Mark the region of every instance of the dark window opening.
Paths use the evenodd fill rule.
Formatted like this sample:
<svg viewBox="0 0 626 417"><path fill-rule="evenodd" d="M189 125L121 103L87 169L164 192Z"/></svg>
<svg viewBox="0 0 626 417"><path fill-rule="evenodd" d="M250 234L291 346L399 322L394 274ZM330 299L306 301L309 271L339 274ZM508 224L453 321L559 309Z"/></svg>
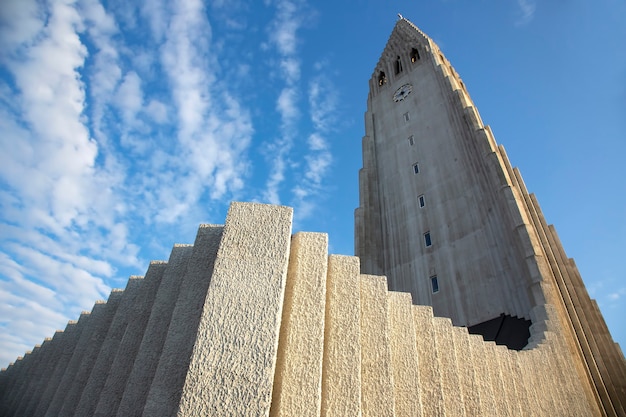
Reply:
<svg viewBox="0 0 626 417"><path fill-rule="evenodd" d="M420 195L418 198L419 202L419 207L424 207L425 205L425 200L424 195Z"/></svg>
<svg viewBox="0 0 626 417"><path fill-rule="evenodd" d="M414 144L414 136L412 135L408 137L408 142L410 146L413 146Z"/></svg>
<svg viewBox="0 0 626 417"><path fill-rule="evenodd" d="M430 247L432 244L432 242L430 232L426 232L424 235L424 239L425 245L426 247Z"/></svg>
<svg viewBox="0 0 626 417"><path fill-rule="evenodd" d="M413 166L414 175L415 174L419 174L419 167L418 163L415 163Z"/></svg>
<svg viewBox="0 0 626 417"><path fill-rule="evenodd" d="M408 111L407 113L404 113L403 116L405 122L408 122L410 119Z"/></svg>
<svg viewBox="0 0 626 417"><path fill-rule="evenodd" d="M431 279L432 293L437 293L439 290L439 288L437 276L433 276L429 279Z"/></svg>
<svg viewBox="0 0 626 417"><path fill-rule="evenodd" d="M395 62L395 73L396 75L402 72L402 65L400 57L398 56Z"/></svg>
<svg viewBox="0 0 626 417"><path fill-rule="evenodd" d="M411 60L411 62L414 63L421 58L420 57L418 50L416 48L412 48L411 55L410 54Z"/></svg>
<svg viewBox="0 0 626 417"><path fill-rule="evenodd" d="M386 83L386 76L384 72L382 71L381 71L378 78L378 83L380 87Z"/></svg>

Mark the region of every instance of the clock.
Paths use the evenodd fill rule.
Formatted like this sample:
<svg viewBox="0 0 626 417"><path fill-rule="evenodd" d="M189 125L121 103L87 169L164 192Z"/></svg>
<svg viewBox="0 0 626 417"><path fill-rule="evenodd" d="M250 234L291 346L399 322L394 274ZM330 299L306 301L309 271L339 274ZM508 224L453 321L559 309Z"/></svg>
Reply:
<svg viewBox="0 0 626 417"><path fill-rule="evenodd" d="M393 101L398 102L404 100L411 92L413 88L411 84L404 84L396 90L393 96Z"/></svg>

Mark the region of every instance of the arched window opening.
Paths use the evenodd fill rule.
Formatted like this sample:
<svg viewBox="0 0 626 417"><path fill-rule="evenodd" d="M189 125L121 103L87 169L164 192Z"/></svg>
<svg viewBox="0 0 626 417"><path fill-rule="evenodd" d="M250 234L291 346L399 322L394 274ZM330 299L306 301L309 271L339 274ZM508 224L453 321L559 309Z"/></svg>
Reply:
<svg viewBox="0 0 626 417"><path fill-rule="evenodd" d="M382 70L379 74L378 81L378 85L381 86L385 84L386 82L386 76L384 72Z"/></svg>
<svg viewBox="0 0 626 417"><path fill-rule="evenodd" d="M396 75L402 72L402 65L400 57L398 56L395 62L395 73Z"/></svg>
<svg viewBox="0 0 626 417"><path fill-rule="evenodd" d="M411 58L411 62L414 63L421 58L420 57L418 50L416 48L412 48L410 58Z"/></svg>

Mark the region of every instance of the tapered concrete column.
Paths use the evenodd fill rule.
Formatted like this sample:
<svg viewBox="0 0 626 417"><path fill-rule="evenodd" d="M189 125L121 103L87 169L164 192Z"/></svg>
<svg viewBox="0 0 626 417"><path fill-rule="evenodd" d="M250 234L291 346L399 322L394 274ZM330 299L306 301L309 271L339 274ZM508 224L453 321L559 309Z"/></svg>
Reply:
<svg viewBox="0 0 626 417"><path fill-rule="evenodd" d="M475 416L488 415L493 410L487 410L482 408L481 395L478 380L481 376L476 373L476 362L485 358L474 358L470 344L469 335L466 328L454 326L450 329L452 336L459 374L459 387L462 394L465 412L466 416Z"/></svg>
<svg viewBox="0 0 626 417"><path fill-rule="evenodd" d="M114 316L123 292L122 290L113 290L106 303L96 304L91 314L90 331L82 334L62 383L63 385L57 391L51 406L46 413L47 417L68 416L73 416L84 387L88 379L111 322Z"/></svg>
<svg viewBox="0 0 626 417"><path fill-rule="evenodd" d="M475 374L475 389L479 396L481 414L474 415L495 415L497 409L496 400L492 386L493 382L489 364L492 360L487 354L486 343L482 337L483 336L468 334L469 350L471 351L472 363Z"/></svg>
<svg viewBox="0 0 626 417"><path fill-rule="evenodd" d="M412 310L415 327L419 366L420 392L420 397L422 401L423 414L426 416L445 416L444 405L444 394L442 384L442 379L441 370L438 364L435 345L435 331L433 321L432 307L428 306L413 306Z"/></svg>
<svg viewBox="0 0 626 417"><path fill-rule="evenodd" d="M133 305L136 303L142 289L144 278L143 276L131 276L121 297L120 301L99 351L99 353L96 359L79 401L75 409L75 414L79 416L92 416L99 398L100 393L108 376L112 362L116 355L121 341L129 321L133 319L132 314Z"/></svg>
<svg viewBox="0 0 626 417"><path fill-rule="evenodd" d="M82 330L79 337L76 342L71 356L67 362L65 368L61 369L62 375L55 390L49 405L44 411L44 415L50 417L54 417L58 416L64 401L71 388L74 377L78 371L81 362L86 351L87 346L101 322L106 309L106 301L97 300L90 313L81 315L79 322L82 326Z"/></svg>
<svg viewBox="0 0 626 417"><path fill-rule="evenodd" d="M361 357L360 334L360 316L359 259L354 257L331 255L328 260L327 295L325 320L322 395L322 404L321 417L327 416L348 417L361 415Z"/></svg>
<svg viewBox="0 0 626 417"><path fill-rule="evenodd" d="M208 292L204 306L177 416L194 416L203 415L220 416L249 415L268 416L270 409L284 294L287 274L291 234L292 208L257 204L232 203L230 207Z"/></svg>
<svg viewBox="0 0 626 417"><path fill-rule="evenodd" d="M328 235L318 233L296 233L292 239L284 301L270 416L282 416L319 417L321 408L322 366L324 339L324 321L326 297L326 290Z"/></svg>
<svg viewBox="0 0 626 417"><path fill-rule="evenodd" d="M135 404L134 407L139 407L139 414L143 410L143 416L150 417L160 415L174 415L178 409L183 388L198 331L198 327L214 267L215 258L219 247L223 227L213 225L201 225L198 230L193 249L192 255L187 267L172 316L167 335L145 404ZM125 408L119 407L118 416L125 416Z"/></svg>
<svg viewBox="0 0 626 417"><path fill-rule="evenodd" d="M50 342L47 350L39 365L39 372L33 379L28 389L30 396L28 399L24 398L22 402L25 402L18 411L19 414L27 416L33 416L38 404L41 400L51 376L54 371L55 366L61 355L61 348L63 344L63 338L67 337L67 333L75 332L76 322L69 322L64 331L57 331Z"/></svg>
<svg viewBox="0 0 626 417"><path fill-rule="evenodd" d="M393 374L393 381L395 410L397 416L426 416L422 411L422 405L419 386L424 382L420 381L417 345L415 327L412 315L412 302L411 295L407 293L388 292L389 308L389 321Z"/></svg>
<svg viewBox="0 0 626 417"><path fill-rule="evenodd" d="M42 345L36 345L32 351L24 358L27 360L27 365L17 381L15 390L10 403L10 410L17 416L19 416L18 412L23 399L31 397L28 391L29 385L37 375L39 370L39 366L42 356L42 351L45 356L45 351L44 347L49 343L50 339L46 339Z"/></svg>
<svg viewBox="0 0 626 417"><path fill-rule="evenodd" d="M64 333L64 337L60 340L59 347L59 353L54 364L54 369L51 374L45 387L43 388L41 397L35 410L29 415L38 416L43 416L50 405L57 389L60 385L68 365L72 357L81 335L90 320L90 312L82 312L74 328L68 325Z"/></svg>
<svg viewBox="0 0 626 417"><path fill-rule="evenodd" d="M487 367L486 371L489 373L489 378L492 384L491 388L495 399L495 406L493 414L494 415L505 417L518 417L511 413L510 407L508 403L510 400L507 394L508 392L508 388L505 383L507 375L503 372L498 348L494 342L486 341L484 345L485 360Z"/></svg>
<svg viewBox="0 0 626 417"><path fill-rule="evenodd" d="M450 416L465 416L463 393L461 388L459 378L459 371L456 354L454 347L452 332L452 324L450 319L441 317L433 317L433 324L435 339L435 348L438 365L441 371L442 379L442 387L444 394L444 403L445 415Z"/></svg>
<svg viewBox="0 0 626 417"><path fill-rule="evenodd" d="M394 386L391 353L391 343L388 322L387 281L385 277L369 275L360 275L360 288L361 330L360 334L361 348L361 410L364 417L394 416L395 412L394 399Z"/></svg>
<svg viewBox="0 0 626 417"><path fill-rule="evenodd" d="M129 374L136 357L137 351L141 342L159 284L168 264L162 261L152 261L138 289L138 293L134 298L129 306L128 318L124 333L114 358L110 364L106 380L92 408L88 409L85 415L95 415L110 416L115 414ZM100 405L100 411L96 407Z"/></svg>
<svg viewBox="0 0 626 417"><path fill-rule="evenodd" d="M134 361L128 364L130 374L124 384L118 383L109 384L108 380L96 411L96 415L104 414L111 415L117 410L117 416L134 416L141 415L150 387L160 359L176 303L189 261L193 253L193 245L176 245L172 250L165 273L159 286L153 306L149 313L149 318ZM121 361L126 363L129 359L122 356Z"/></svg>

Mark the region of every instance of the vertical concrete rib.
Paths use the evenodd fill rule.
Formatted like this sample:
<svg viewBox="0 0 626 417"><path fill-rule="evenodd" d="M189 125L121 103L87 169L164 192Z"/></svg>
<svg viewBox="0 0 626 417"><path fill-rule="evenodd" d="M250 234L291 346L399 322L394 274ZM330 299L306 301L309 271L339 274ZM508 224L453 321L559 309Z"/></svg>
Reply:
<svg viewBox="0 0 626 417"><path fill-rule="evenodd" d="M412 416L419 417L426 416L422 410L422 400L420 394L420 384L425 382L420 381L418 356L415 326L412 315L412 302L411 295L407 293L388 292L389 310L389 321L393 374L394 402L397 416Z"/></svg>
<svg viewBox="0 0 626 417"><path fill-rule="evenodd" d="M152 261L138 289L138 293L132 302L127 313L128 319L124 333L114 358L112 358L106 378L94 405L83 415L94 415L109 416L115 414L129 374L136 357L138 347L141 342L157 289L168 264L162 261Z"/></svg>
<svg viewBox="0 0 626 417"><path fill-rule="evenodd" d="M188 263L168 329L166 337L145 403L121 404L117 416L141 415L143 410L144 415L148 417L159 415L174 415L178 407L193 348L197 335L199 322L213 271L215 259L219 246L223 228L215 225L201 225L198 230L191 257ZM130 387L130 380L126 387Z"/></svg>
<svg viewBox="0 0 626 417"><path fill-rule="evenodd" d="M475 383L475 390L478 396L480 403L480 413L473 415L496 415L497 407L494 392L492 387L493 383L489 365L492 360L487 353L486 344L481 335L472 335L468 335L469 350L471 351L472 365L474 369Z"/></svg>
<svg viewBox="0 0 626 417"><path fill-rule="evenodd" d="M106 302L98 300L89 314L82 314L78 324L82 323L82 330L76 341L71 357L67 360L65 368L61 369L60 377L57 381L58 385L54 389L54 393L47 408L43 411L45 416L54 417L58 416L64 401L71 388L74 377L78 371L81 362L86 351L87 346L92 337L95 337L94 333L102 320L106 307Z"/></svg>
<svg viewBox="0 0 626 417"><path fill-rule="evenodd" d="M45 350L51 339L46 339L42 345L36 345L28 356L28 365L19 380L19 385L16 386L16 392L13 396L10 407L11 411L17 416L20 416L22 411L21 406L25 403L21 402L30 398L28 389L34 378L38 377L39 366L41 362L42 356L45 356Z"/></svg>
<svg viewBox="0 0 626 417"><path fill-rule="evenodd" d="M82 394L75 408L75 414L79 416L92 416L99 399L100 393L108 376L112 362L116 355L121 341L129 321L133 319L132 314L133 305L136 303L142 289L144 278L143 276L131 276L121 297L120 301L94 363L90 375L82 391Z"/></svg>
<svg viewBox="0 0 626 417"><path fill-rule="evenodd" d="M149 318L143 336L137 349L137 354L134 362L128 362L128 358L122 356L119 362L123 368L125 363L129 369L129 374L126 382L117 384L113 381L108 381L96 411L96 415L104 414L106 415L133 416L141 415L154 375L158 366L176 303L189 261L193 253L193 245L177 245L172 249L165 273L159 286L153 306L149 312ZM219 242L219 236L215 237Z"/></svg>
<svg viewBox="0 0 626 417"><path fill-rule="evenodd" d="M479 375L476 375L476 369L475 364L477 360L473 357L473 353L470 344L470 336L466 328L453 326L450 330L452 334L456 359L459 375L460 391L462 395L465 412L466 416L473 416L488 415L490 411L482 409L481 392L479 388L478 381Z"/></svg>
<svg viewBox="0 0 626 417"><path fill-rule="evenodd" d="M391 344L389 332L388 317L387 282L385 277L369 275L360 275L360 291L361 327L360 332L361 354L361 410L363 416L395 416L393 381L393 372L391 356Z"/></svg>
<svg viewBox="0 0 626 417"><path fill-rule="evenodd" d="M251 203L234 203L230 206L209 289L204 306L177 416L206 415L217 416L250 415L267 416L270 410L284 296L287 275L293 213L291 208ZM151 409L147 403L146 412ZM155 412L146 415L154 416Z"/></svg>
<svg viewBox="0 0 626 417"><path fill-rule="evenodd" d="M4 406L6 412L11 414L14 413L17 399L21 397L22 392L22 386L27 377L29 370L32 365L31 358L32 360L32 351L27 351L23 357L18 357L13 368L14 372L10 386L8 389Z"/></svg>
<svg viewBox="0 0 626 417"><path fill-rule="evenodd" d="M441 371L442 379L442 388L444 392L444 401L445 415L450 416L465 416L463 393L461 389L459 377L459 370L456 353L454 346L452 331L452 324L450 319L441 317L433 317L433 325L436 357L438 365Z"/></svg>
<svg viewBox="0 0 626 417"><path fill-rule="evenodd" d="M90 312L82 312L74 328L69 326L65 330L64 335L59 344L59 350L60 354L55 362L53 370L45 387L44 388L40 399L35 410L30 415L37 417L44 416L58 388L61 384L62 380L82 333L88 325L90 321Z"/></svg>
<svg viewBox="0 0 626 417"><path fill-rule="evenodd" d="M54 370L55 365L59 359L62 352L61 349L63 342L63 338L67 337L67 332L71 333L75 330L76 322L69 322L64 331L57 331L48 345L47 351L38 366L39 370L36 376L33 377L28 389L30 395L28 399L24 398L23 403L18 411L18 415L33 416L38 404L42 397L48 382Z"/></svg>
<svg viewBox="0 0 626 417"><path fill-rule="evenodd" d="M444 405L444 395L450 395L453 393L444 393L442 382L441 369L438 364L435 343L435 331L433 321L432 307L428 306L413 306L412 310L416 333L419 367L420 393L420 397L422 401L423 414L426 416L441 417L446 415Z"/></svg>
<svg viewBox="0 0 626 417"><path fill-rule="evenodd" d="M314 233L296 233L292 239L284 301L270 416L280 416L319 417L321 408L322 364L324 340L324 315L325 311L328 238L326 234Z"/></svg>
<svg viewBox="0 0 626 417"><path fill-rule="evenodd" d="M491 386L494 397L494 415L505 417L518 417L510 412L509 401L508 388L505 382L507 375L503 370L501 365L501 361L498 348L493 341L485 342L484 343L485 358L487 363L487 369L492 386Z"/></svg>
<svg viewBox="0 0 626 417"><path fill-rule="evenodd" d="M360 315L359 260L355 257L332 255L328 258L327 293L325 319L323 373L322 388L322 403L321 416L351 417L361 415L361 357L360 334Z"/></svg>
<svg viewBox="0 0 626 417"><path fill-rule="evenodd" d="M106 303L99 303L94 306L91 315L90 331L82 334L62 383L62 387L58 389L50 408L46 411L46 416L52 417L63 416L72 416L94 364L122 295L122 290L113 289Z"/></svg>

